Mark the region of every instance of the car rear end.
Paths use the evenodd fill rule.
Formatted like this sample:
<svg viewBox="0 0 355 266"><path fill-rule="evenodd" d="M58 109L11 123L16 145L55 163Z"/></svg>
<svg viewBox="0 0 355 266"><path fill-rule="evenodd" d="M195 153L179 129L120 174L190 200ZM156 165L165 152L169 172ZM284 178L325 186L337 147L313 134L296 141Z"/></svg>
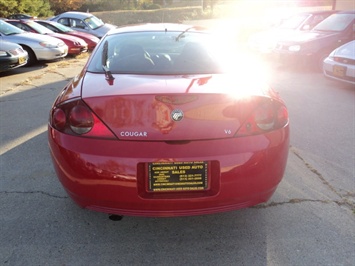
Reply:
<svg viewBox="0 0 355 266"><path fill-rule="evenodd" d="M178 216L206 214L239 209L267 201L273 194L284 174L288 155L289 139L289 124L287 108L278 95L262 82L258 85L239 74L210 73L197 67L182 74L187 69L178 70L177 63L169 70L165 67L157 71L158 59L152 73L143 72L129 73L125 70L118 71L112 66L103 66L111 57L107 53L111 46L102 41L84 69L64 90L57 98L50 112L48 139L54 166L59 179L70 196L78 205L93 210L113 214L139 216ZM169 47L180 46L191 37L185 31L169 33L165 30L146 39L163 41ZM154 58L153 51L161 55L162 49L149 50L150 57ZM145 37L138 34L139 40Z"/></svg>
<svg viewBox="0 0 355 266"><path fill-rule="evenodd" d="M172 94L156 91L146 94L104 95L85 95L74 97L81 85L79 80L78 87L68 87L51 112L51 120L48 133L55 168L60 180L69 194L80 206L98 211L123 215L168 216L197 215L237 209L254 205L269 200L283 176L288 155L289 133L287 110L283 102L270 97L261 95L237 99L224 94L193 92L188 94L176 92ZM94 84L99 76L85 76L85 82ZM201 79L197 79L195 84L202 83ZM193 80L184 80L187 84Z"/></svg>

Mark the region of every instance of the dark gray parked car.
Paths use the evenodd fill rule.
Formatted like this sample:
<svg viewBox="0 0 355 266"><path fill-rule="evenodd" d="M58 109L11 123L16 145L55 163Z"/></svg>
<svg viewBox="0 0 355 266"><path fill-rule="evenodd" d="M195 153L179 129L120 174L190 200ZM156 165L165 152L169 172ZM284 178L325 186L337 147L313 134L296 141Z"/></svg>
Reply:
<svg viewBox="0 0 355 266"><path fill-rule="evenodd" d="M314 28L318 24L336 11L332 10L321 10L323 11L304 12L295 14L285 19L277 26L267 30L258 32L252 35L248 41L248 47L254 52L267 55L272 53L277 44L277 42L283 39L298 33L299 32L308 31Z"/></svg>
<svg viewBox="0 0 355 266"><path fill-rule="evenodd" d="M350 41L355 39L355 11L349 11L344 11L333 14L321 22L315 27L311 31L295 34L281 41L279 41L274 51L283 65L284 64L291 64L304 67L307 66L313 66L321 70L323 66L323 60L336 48Z"/></svg>
<svg viewBox="0 0 355 266"><path fill-rule="evenodd" d="M19 45L15 43L0 40L0 72L8 71L12 69L20 67L26 65L28 58L28 53Z"/></svg>

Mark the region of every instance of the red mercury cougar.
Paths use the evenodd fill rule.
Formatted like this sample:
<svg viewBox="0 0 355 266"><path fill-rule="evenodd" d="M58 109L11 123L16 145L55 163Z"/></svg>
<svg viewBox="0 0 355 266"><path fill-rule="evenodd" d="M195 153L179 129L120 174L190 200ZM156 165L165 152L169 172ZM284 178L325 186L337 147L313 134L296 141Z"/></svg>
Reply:
<svg viewBox="0 0 355 266"><path fill-rule="evenodd" d="M285 104L276 92L258 78L258 72L250 73L236 53L218 36L204 29L186 25L164 24L148 24L113 29L102 39L82 70L61 92L51 108L48 129L49 144L55 170L60 181L71 198L83 208L121 216L153 216L157 217L201 215L235 210L266 202L274 193L284 174L289 150L289 117Z"/></svg>

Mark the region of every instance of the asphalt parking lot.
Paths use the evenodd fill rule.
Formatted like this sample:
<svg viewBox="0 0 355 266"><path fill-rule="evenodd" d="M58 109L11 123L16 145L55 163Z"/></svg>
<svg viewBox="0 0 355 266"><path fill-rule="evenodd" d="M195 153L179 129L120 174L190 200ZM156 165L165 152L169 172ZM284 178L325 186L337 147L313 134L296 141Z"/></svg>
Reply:
<svg viewBox="0 0 355 266"><path fill-rule="evenodd" d="M271 84L285 100L289 109L291 125L291 144L287 168L284 178L275 194L269 202L251 208L225 213L202 216L171 218L124 217L121 221L115 222L109 219L108 215L81 209L70 200L57 179L52 167L47 142L46 128L50 106L63 86L80 71L86 60L85 56L81 58L74 58L17 69L0 75L0 265L206 265L355 265L355 174L354 161L355 139L355 91L353 87L326 80L321 73L286 69L273 64L265 64Z"/></svg>

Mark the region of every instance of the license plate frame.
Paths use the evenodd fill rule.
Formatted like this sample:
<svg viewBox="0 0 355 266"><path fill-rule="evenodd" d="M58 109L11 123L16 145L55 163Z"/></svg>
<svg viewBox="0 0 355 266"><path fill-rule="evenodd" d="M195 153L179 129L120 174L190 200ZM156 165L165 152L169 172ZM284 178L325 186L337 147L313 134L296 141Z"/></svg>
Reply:
<svg viewBox="0 0 355 266"><path fill-rule="evenodd" d="M148 163L148 192L179 192L202 191L208 190L209 186L209 165L208 161L192 161L188 162L156 162Z"/></svg>
<svg viewBox="0 0 355 266"><path fill-rule="evenodd" d="M333 68L333 75L337 77L344 77L346 74L346 70L347 70L345 66L338 65L334 65Z"/></svg>

